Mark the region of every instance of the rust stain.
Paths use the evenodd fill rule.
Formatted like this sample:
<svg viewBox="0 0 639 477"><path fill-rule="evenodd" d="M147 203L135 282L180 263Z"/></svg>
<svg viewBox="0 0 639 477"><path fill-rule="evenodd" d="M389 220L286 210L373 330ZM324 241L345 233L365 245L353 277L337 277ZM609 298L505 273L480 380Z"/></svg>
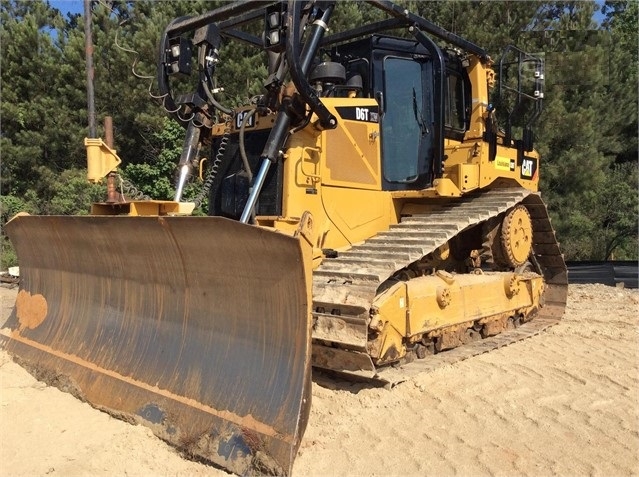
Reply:
<svg viewBox="0 0 639 477"><path fill-rule="evenodd" d="M124 376L116 372L99 366L74 355L63 352L16 334L7 334L5 330L0 330L0 334L61 359L90 370L90 371L116 379L150 394L155 394L202 411L237 425L241 428L246 428L263 435L281 440L290 445L294 444L294 436L278 432L274 427L260 421L250 414L241 416L227 410L219 410L194 399L179 395L130 377Z"/></svg>
<svg viewBox="0 0 639 477"><path fill-rule="evenodd" d="M20 290L16 300L16 312L18 320L20 324L20 331L26 328L31 329L35 329L45 320L47 313L47 302L43 295L39 294L32 295L28 292L24 290Z"/></svg>

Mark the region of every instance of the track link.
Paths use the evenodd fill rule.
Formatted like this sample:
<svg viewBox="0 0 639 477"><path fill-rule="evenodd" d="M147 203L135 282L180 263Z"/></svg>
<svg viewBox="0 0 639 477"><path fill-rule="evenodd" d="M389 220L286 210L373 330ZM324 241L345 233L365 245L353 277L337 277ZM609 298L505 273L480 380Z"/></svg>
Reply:
<svg viewBox="0 0 639 477"><path fill-rule="evenodd" d="M319 367L392 386L415 375L501 347L537 334L558 322L563 315L567 296L567 270L552 228L546 207L538 194L522 188L492 190L448 202L430 213L406 217L398 224L332 259L326 259L313 273L313 310L314 322L313 365ZM375 368L366 351L369 312L379 286L396 272L434 251L465 230L499 215L519 204L525 205L530 215L533 227L533 264L542 272L546 285L544 305L532 320L515 329L447 351L405 364Z"/></svg>

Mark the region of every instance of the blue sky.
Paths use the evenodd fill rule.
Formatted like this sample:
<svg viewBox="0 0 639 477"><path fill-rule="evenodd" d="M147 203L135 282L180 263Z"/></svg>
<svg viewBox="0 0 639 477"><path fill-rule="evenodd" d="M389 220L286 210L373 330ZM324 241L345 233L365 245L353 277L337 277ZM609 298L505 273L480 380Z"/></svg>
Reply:
<svg viewBox="0 0 639 477"><path fill-rule="evenodd" d="M64 16L66 16L66 13L84 13L84 4L83 0L49 0L50 5L55 8L61 11Z"/></svg>

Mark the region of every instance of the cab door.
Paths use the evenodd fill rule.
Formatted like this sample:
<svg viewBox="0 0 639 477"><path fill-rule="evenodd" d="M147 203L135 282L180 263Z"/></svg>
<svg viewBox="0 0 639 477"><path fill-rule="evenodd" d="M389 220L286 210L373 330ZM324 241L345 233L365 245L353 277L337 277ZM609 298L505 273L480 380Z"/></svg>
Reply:
<svg viewBox="0 0 639 477"><path fill-rule="evenodd" d="M405 190L426 188L432 182L431 169L433 150L433 128L432 87L427 78L432 78L430 61L408 57L386 56L383 60L383 84L381 126L383 177L383 189L388 190Z"/></svg>

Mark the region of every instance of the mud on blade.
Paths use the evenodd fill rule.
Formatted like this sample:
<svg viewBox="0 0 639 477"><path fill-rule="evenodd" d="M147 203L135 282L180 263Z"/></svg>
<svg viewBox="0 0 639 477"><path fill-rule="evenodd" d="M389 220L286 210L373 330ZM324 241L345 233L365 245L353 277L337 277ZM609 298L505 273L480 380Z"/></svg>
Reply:
<svg viewBox="0 0 639 477"><path fill-rule="evenodd" d="M175 445L237 473L289 473L305 428L310 404L310 338L308 297L302 252L298 239L216 217L65 217L19 216L6 225L7 232L16 248L21 266L21 283L16 306L8 324L11 329L1 331L5 347L42 378L66 388L100 408L151 427L156 434Z"/></svg>

